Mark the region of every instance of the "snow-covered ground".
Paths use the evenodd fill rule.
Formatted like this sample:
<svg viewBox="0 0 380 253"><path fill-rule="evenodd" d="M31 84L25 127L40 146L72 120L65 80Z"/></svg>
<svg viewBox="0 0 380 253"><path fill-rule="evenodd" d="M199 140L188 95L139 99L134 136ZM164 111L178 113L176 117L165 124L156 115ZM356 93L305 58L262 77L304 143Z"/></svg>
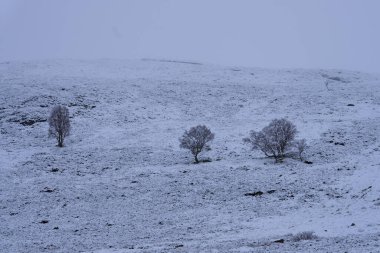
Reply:
<svg viewBox="0 0 380 253"><path fill-rule="evenodd" d="M380 76L348 71L240 68L154 60L121 61L115 60L88 61L59 60L38 62L2 62L0 66L0 252L276 252L380 252ZM259 130L273 119L286 117L297 125L299 138L306 138L310 146L305 155L310 165L289 158L283 164L276 164L259 152L253 152L241 141L252 130ZM216 134L211 151L202 154L202 158L210 158L213 162L194 164L189 152L180 149L178 139L187 128L204 123ZM52 107L57 104L67 105L71 114L72 134L66 139L64 148L58 148L54 139L49 139L47 118ZM306 231L315 231L316 239L295 242L292 235ZM255 197L244 194L262 190L263 195ZM284 238L284 243L273 242Z"/></svg>

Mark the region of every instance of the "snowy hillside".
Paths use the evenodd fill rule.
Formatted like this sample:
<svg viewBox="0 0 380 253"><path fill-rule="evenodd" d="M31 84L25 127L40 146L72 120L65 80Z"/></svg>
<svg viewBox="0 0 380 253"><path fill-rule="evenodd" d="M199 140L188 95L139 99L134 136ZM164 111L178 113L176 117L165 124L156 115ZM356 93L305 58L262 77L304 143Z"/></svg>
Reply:
<svg viewBox="0 0 380 253"><path fill-rule="evenodd" d="M2 62L0 68L0 252L278 252L380 252L380 80L378 76L356 72L325 70L274 70L211 66L202 64L151 60L121 61L113 60L91 61L60 60L39 62ZM312 165L291 158L278 165L258 151L253 152L242 140L252 130L260 130L274 118L288 118L298 127L298 138L305 138L309 144L305 157ZM215 133L211 151L202 153L201 158L210 158L212 162L196 164L188 151L179 148L179 138L187 128L204 123ZM65 141L65 147L58 148L54 139L49 139L47 118L53 106L59 104L68 106L71 116L72 133ZM294 241L294 234L311 230L318 237L311 240ZM246 194L262 191L261 197Z"/></svg>

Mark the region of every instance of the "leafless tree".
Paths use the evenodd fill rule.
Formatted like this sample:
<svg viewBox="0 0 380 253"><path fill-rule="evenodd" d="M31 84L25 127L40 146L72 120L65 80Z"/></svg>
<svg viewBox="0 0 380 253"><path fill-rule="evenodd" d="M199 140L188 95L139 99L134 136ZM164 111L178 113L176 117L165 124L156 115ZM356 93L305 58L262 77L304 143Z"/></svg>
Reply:
<svg viewBox="0 0 380 253"><path fill-rule="evenodd" d="M302 162L303 160L303 154L306 148L307 148L307 144L305 139L302 139L297 141L296 140L295 145L296 149L298 153L299 158Z"/></svg>
<svg viewBox="0 0 380 253"><path fill-rule="evenodd" d="M258 149L262 151L266 156L275 158L276 162L281 162L284 158L286 153L292 145L297 131L295 125L289 121L285 119L274 119L269 125L265 127L259 132L251 131L249 138L244 138L243 141L251 145L253 150Z"/></svg>
<svg viewBox="0 0 380 253"><path fill-rule="evenodd" d="M206 126L202 125L198 125L198 126L190 128L190 130L186 131L185 132L181 138L179 139L180 143L180 148L182 148L190 150L194 157L196 163L199 163L198 156L200 152L205 149L208 150L210 149L208 143L214 139L214 135Z"/></svg>
<svg viewBox="0 0 380 253"><path fill-rule="evenodd" d="M329 81L327 80L325 80L324 83L327 90L330 91L329 86Z"/></svg>
<svg viewBox="0 0 380 253"><path fill-rule="evenodd" d="M50 116L48 120L49 124L49 136L54 137L57 139L59 147L63 147L64 138L70 134L70 129L71 129L69 117L69 112L66 106L56 105L52 110Z"/></svg>

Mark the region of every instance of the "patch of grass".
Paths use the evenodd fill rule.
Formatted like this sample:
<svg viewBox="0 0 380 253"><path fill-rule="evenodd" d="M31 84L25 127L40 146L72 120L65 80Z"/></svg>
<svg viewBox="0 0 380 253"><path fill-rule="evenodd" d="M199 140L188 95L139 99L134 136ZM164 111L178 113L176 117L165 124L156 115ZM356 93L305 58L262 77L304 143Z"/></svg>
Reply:
<svg viewBox="0 0 380 253"><path fill-rule="evenodd" d="M317 238L317 236L313 233L315 232L309 231L304 231L306 232L301 232L294 235L292 239L294 242L298 242L304 240L312 240Z"/></svg>

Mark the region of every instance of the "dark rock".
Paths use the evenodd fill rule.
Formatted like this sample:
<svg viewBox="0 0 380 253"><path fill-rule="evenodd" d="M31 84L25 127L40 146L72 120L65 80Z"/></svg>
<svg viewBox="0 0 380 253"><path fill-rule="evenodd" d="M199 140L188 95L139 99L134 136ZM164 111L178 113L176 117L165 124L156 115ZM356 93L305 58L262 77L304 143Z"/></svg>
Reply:
<svg viewBox="0 0 380 253"><path fill-rule="evenodd" d="M51 193L55 191L55 189L53 188L45 187L44 189L39 192L44 192Z"/></svg>
<svg viewBox="0 0 380 253"><path fill-rule="evenodd" d="M60 228L57 226L52 229L57 230Z"/></svg>
<svg viewBox="0 0 380 253"><path fill-rule="evenodd" d="M258 192L247 193L243 195L248 196L256 196L254 197L259 196L260 196L264 194L262 191L256 191Z"/></svg>
<svg viewBox="0 0 380 253"><path fill-rule="evenodd" d="M347 106L356 106L353 104L347 104Z"/></svg>
<svg viewBox="0 0 380 253"><path fill-rule="evenodd" d="M27 119L29 120L20 121L20 124L24 126L28 126L35 125L33 124L40 122L44 122L48 120L44 119Z"/></svg>
<svg viewBox="0 0 380 253"><path fill-rule="evenodd" d="M45 224L46 224L50 221L46 220L42 220L38 223Z"/></svg>
<svg viewBox="0 0 380 253"><path fill-rule="evenodd" d="M304 163L307 164L313 164L313 162L305 160Z"/></svg>
<svg viewBox="0 0 380 253"><path fill-rule="evenodd" d="M173 248L180 248L185 246L182 244L178 244L180 245L177 245Z"/></svg>
<svg viewBox="0 0 380 253"><path fill-rule="evenodd" d="M86 109L92 109L96 107L97 106L92 105L88 105L84 104L83 107Z"/></svg>
<svg viewBox="0 0 380 253"><path fill-rule="evenodd" d="M286 241L283 239L278 239L280 240L275 240L274 243L283 243Z"/></svg>
<svg viewBox="0 0 380 253"><path fill-rule="evenodd" d="M266 192L269 194L271 194L275 192L277 190L270 190Z"/></svg>
<svg viewBox="0 0 380 253"><path fill-rule="evenodd" d="M59 247L53 244L50 244L48 245L42 249L47 250L49 251L47 252L51 252L56 250L60 248Z"/></svg>

